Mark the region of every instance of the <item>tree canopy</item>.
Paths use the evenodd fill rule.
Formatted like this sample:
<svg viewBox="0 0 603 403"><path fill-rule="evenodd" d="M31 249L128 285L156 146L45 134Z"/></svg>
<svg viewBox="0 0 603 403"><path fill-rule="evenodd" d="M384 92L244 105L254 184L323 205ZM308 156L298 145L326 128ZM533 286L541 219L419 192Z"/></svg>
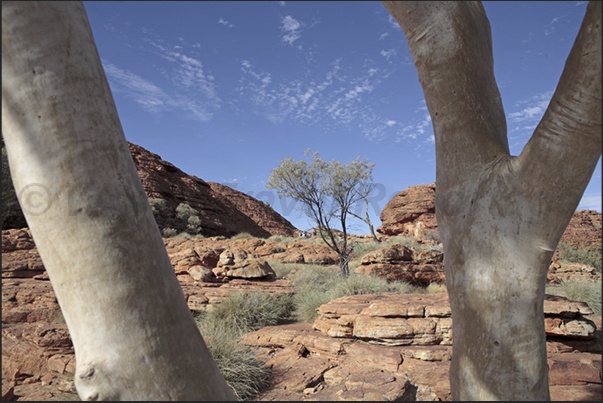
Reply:
<svg viewBox="0 0 603 403"><path fill-rule="evenodd" d="M320 235L326 244L338 254L340 259L340 269L345 276L349 274L348 264L353 254L353 244L348 242L347 221L353 207L356 203L367 199L368 194L374 189L372 182L372 171L375 164L360 156L345 165L335 159L328 163L320 157L318 152L312 152L309 161L305 160L295 161L290 157L280 161L277 167L273 169L266 185L267 189L276 190L279 197L287 197L302 203L304 212L318 227ZM333 230L337 226L341 226L341 235L337 236ZM310 153L310 149L303 154L307 157Z"/></svg>

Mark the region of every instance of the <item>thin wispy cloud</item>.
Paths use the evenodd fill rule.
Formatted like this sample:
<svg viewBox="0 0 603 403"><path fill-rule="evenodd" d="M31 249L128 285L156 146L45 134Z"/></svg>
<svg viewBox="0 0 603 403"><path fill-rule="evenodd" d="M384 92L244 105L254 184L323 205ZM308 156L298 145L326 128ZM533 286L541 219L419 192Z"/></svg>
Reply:
<svg viewBox="0 0 603 403"><path fill-rule="evenodd" d="M512 154L517 155L527 142L536 127L542 118L550 102L553 92L547 91L535 95L527 99L515 102L510 109L512 111L507 114L508 137Z"/></svg>
<svg viewBox="0 0 603 403"><path fill-rule="evenodd" d="M280 29L285 33L281 38L282 41L287 43L292 46L294 42L301 37L301 33L300 29L302 24L297 20L289 15L281 18L281 25Z"/></svg>
<svg viewBox="0 0 603 403"><path fill-rule="evenodd" d="M392 58L392 56L396 55L396 53L395 49L389 49L385 50L381 50L380 55L384 57L387 61L391 63L390 58Z"/></svg>
<svg viewBox="0 0 603 403"><path fill-rule="evenodd" d="M508 113L507 117L509 123L514 123L537 122L540 120L549 104L552 96L552 91L549 91L540 93L533 96L529 99L516 102L512 108L516 111Z"/></svg>
<svg viewBox="0 0 603 403"><path fill-rule="evenodd" d="M228 21L227 21L222 18L221 17L218 21L218 23L223 25L227 27L228 28L234 28L232 27L236 26Z"/></svg>
<svg viewBox="0 0 603 403"><path fill-rule="evenodd" d="M217 93L213 75L206 73L202 62L198 59L187 54L183 51L182 47L171 46L163 41L158 41L148 40L146 41L156 49L155 54L168 62L167 67L161 67L160 70L163 76L175 86L173 98L177 99L180 104L193 113L195 117L201 120L209 120L220 106L221 101Z"/></svg>
<svg viewBox="0 0 603 403"><path fill-rule="evenodd" d="M388 17L388 22L392 28L393 28L396 30L401 30L401 28L400 26L394 17L389 14Z"/></svg>
<svg viewBox="0 0 603 403"><path fill-rule="evenodd" d="M152 46L145 51L159 57L158 61L148 64L158 70L171 84L156 81L151 81L120 67L103 59L103 65L111 86L112 90L123 93L149 112L184 112L195 120L208 121L212 119L213 115L220 107L221 100L217 94L213 76L205 72L202 62L185 51L186 44L180 39L181 44L171 45L159 39L152 40L145 37L144 42Z"/></svg>
<svg viewBox="0 0 603 403"><path fill-rule="evenodd" d="M111 90L117 92L122 93L147 110L151 112L157 112L162 110L169 109L172 102L171 98L160 88L151 82L142 78L134 73L121 69L106 60L102 60L103 67L111 86Z"/></svg>
<svg viewBox="0 0 603 403"><path fill-rule="evenodd" d="M545 30L544 31L544 35L547 36L555 32L556 28L556 24L560 21L560 17L555 17L551 20L552 21L544 26Z"/></svg>
<svg viewBox="0 0 603 403"><path fill-rule="evenodd" d="M361 124L366 118L370 109L361 101L381 83L381 79L375 74L376 68L369 68L362 74L356 77L348 77L342 74L341 60L337 59L331 64L330 68L324 75L323 79L305 81L298 79L283 83L273 82L271 73L257 70L247 59L241 63L242 76L237 91L241 98L251 103L252 108L256 114L263 116L275 124L281 124L285 119L310 125L320 124L324 127L335 127L341 125ZM384 123L387 119L381 119Z"/></svg>

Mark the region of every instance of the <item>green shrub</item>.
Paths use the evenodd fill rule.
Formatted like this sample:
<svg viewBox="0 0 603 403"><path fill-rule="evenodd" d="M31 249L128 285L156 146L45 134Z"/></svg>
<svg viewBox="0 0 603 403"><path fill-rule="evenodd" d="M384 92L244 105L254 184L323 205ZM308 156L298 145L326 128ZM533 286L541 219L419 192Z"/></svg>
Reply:
<svg viewBox="0 0 603 403"><path fill-rule="evenodd" d="M277 242L293 242L299 239L298 237L287 236L281 235L273 235L268 238L268 240L269 240Z"/></svg>
<svg viewBox="0 0 603 403"><path fill-rule="evenodd" d="M576 280L572 281L561 281L559 285L561 294L570 299L587 303L596 315L601 315L602 305L602 297L601 282L590 280Z"/></svg>
<svg viewBox="0 0 603 403"><path fill-rule="evenodd" d="M173 228L167 227L162 230L162 236L165 238L169 238L176 237L176 236L178 232L177 230Z"/></svg>
<svg viewBox="0 0 603 403"><path fill-rule="evenodd" d="M239 293L231 295L218 304L210 311L204 314L204 320L214 323L221 323L233 331L240 335L257 330L266 326L273 326L290 318L293 307L292 302L292 296L287 294L273 295L266 293L253 292L251 293Z"/></svg>
<svg viewBox="0 0 603 403"><path fill-rule="evenodd" d="M361 259L365 255L370 252L391 246L387 243L381 243L379 242L371 241L369 242L362 242L355 245L354 250L354 254L357 258Z"/></svg>
<svg viewBox="0 0 603 403"><path fill-rule="evenodd" d="M348 295L367 294L380 294L386 292L409 293L420 292L420 288L404 282L395 281L389 282L383 278L375 276L366 276L353 273L346 278L341 275L336 267L326 268L316 265L307 265L297 271L292 278L292 282L296 290L293 300L295 305L294 316L299 322L312 323L317 317L316 309L322 305L336 298Z"/></svg>
<svg viewBox="0 0 603 403"><path fill-rule="evenodd" d="M169 209L164 199L158 198L149 198L149 203L151 207L151 209L156 219L159 217L157 216L169 214Z"/></svg>
<svg viewBox="0 0 603 403"><path fill-rule="evenodd" d="M250 348L237 342L239 335L230 328L225 323L208 320L206 316L197 322L206 344L221 373L233 391L238 400L251 400L259 393L269 387L273 373L270 368L265 367L264 363L258 359L255 352Z"/></svg>
<svg viewBox="0 0 603 403"><path fill-rule="evenodd" d="M404 291L401 293L406 293L415 289L409 283L397 282L388 282L385 278L376 276L368 275L368 276L352 273L349 277L338 282L334 286L330 291L331 295L336 298L349 295L370 294L381 294L387 292L395 292Z"/></svg>
<svg viewBox="0 0 603 403"><path fill-rule="evenodd" d="M586 247L581 245L576 247L568 243L560 243L558 246L558 255L560 260L566 262L571 262L584 264L592 266L601 274L602 269L602 249L595 247Z"/></svg>
<svg viewBox="0 0 603 403"><path fill-rule="evenodd" d="M317 289L309 289L302 293L296 293L294 296L295 307L294 312L294 316L299 322L308 323L313 323L318 315L316 309L322 305L328 303L333 299L328 292Z"/></svg>
<svg viewBox="0 0 603 403"><path fill-rule="evenodd" d="M201 221L198 215L198 211L193 208L189 205L184 203L180 203L176 209L176 215L177 219L184 223L186 230L189 234L194 235L200 233L202 229L201 225Z"/></svg>
<svg viewBox="0 0 603 403"><path fill-rule="evenodd" d="M274 271L276 275L276 278L286 278L290 274L292 270L297 270L303 265L296 263L287 263L275 261L267 259L267 261Z"/></svg>
<svg viewBox="0 0 603 403"><path fill-rule="evenodd" d="M268 326L276 325L290 318L292 308L292 298L289 294L273 295L266 293L253 292L234 294L226 298L211 311L205 312L196 318L197 324L211 353L226 381L239 400L251 400L260 392L266 389L270 384L272 373L256 355L252 349L238 342L243 334Z"/></svg>
<svg viewBox="0 0 603 403"><path fill-rule="evenodd" d="M230 238L231 240L244 239L250 239L255 238L254 236L249 233L245 232L243 232L235 235Z"/></svg>
<svg viewBox="0 0 603 403"><path fill-rule="evenodd" d="M428 249L443 250L442 246L438 244L426 244L420 243L418 239L413 237L399 236L393 236L388 238L386 242L387 246L390 246L396 244L419 250Z"/></svg>
<svg viewBox="0 0 603 403"><path fill-rule="evenodd" d="M425 293L429 294L442 293L447 293L447 288L445 284L434 283L430 283L425 289Z"/></svg>

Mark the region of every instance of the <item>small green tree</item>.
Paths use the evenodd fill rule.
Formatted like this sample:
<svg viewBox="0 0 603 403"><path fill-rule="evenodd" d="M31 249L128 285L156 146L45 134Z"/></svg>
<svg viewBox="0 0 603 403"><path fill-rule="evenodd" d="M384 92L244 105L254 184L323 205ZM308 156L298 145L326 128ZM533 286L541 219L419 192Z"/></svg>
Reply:
<svg viewBox="0 0 603 403"><path fill-rule="evenodd" d="M150 206L156 221L164 237L174 237L179 231L183 231L191 235L196 235L201 233L202 229L201 220L199 216L199 212L189 205L185 203L181 203L176 207L175 211L169 207L164 199L158 198L149 198Z"/></svg>
<svg viewBox="0 0 603 403"><path fill-rule="evenodd" d="M375 165L367 160L361 160L359 156L356 160L346 164L333 160L329 163L320 158L318 152L313 152L309 162L305 160L294 162L291 157L281 160L278 166L273 169L266 185L267 189L276 190L279 197L288 197L302 203L303 209L306 214L318 227L320 236L327 245L338 254L341 273L345 276L349 276L349 269L348 264L353 255L354 244L348 242L347 229L347 220L354 205L365 197L365 192L373 189L369 185L372 181L372 171ZM341 228L341 235L337 236L333 230L336 222ZM311 152L307 150L303 155L307 156Z"/></svg>
<svg viewBox="0 0 603 403"><path fill-rule="evenodd" d="M201 221L198 215L198 211L193 208L189 205L184 203L180 203L176 209L176 217L180 220L186 223L186 232L192 235L195 235L200 233L202 229L201 225Z"/></svg>

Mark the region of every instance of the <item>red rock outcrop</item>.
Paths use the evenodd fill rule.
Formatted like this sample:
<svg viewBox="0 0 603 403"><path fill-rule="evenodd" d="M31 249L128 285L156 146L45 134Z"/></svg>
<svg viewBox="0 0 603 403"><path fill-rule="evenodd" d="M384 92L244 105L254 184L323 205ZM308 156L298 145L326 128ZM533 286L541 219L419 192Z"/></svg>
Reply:
<svg viewBox="0 0 603 403"><path fill-rule="evenodd" d="M260 237L268 237L272 235L294 236L299 232L291 223L272 209L269 205L250 196L221 184L205 181L195 176L187 174L172 164L164 160L158 155L150 152L142 147L132 143L128 143L138 173L148 198L159 198L164 200L169 208L173 210L181 203L186 203L199 212L204 235L212 236L221 235L229 237L244 232Z"/></svg>
<svg viewBox="0 0 603 403"><path fill-rule="evenodd" d="M452 333L450 310L447 294L384 294L380 295L358 295L339 298L321 306L314 325L301 324L267 327L245 335L241 341L256 348L266 359L266 365L272 368L275 378L272 387L260 396L258 400L417 400L450 400L449 370L452 351L451 339ZM594 318L589 316L592 311L584 303L571 301L561 297L547 296L545 306L549 379L552 401L601 400L601 350L600 339L601 317Z"/></svg>
<svg viewBox="0 0 603 403"><path fill-rule="evenodd" d="M577 247L581 246L586 247L591 247L601 249L602 243L602 214L593 210L581 210L575 212L572 217L559 243L566 243Z"/></svg>
<svg viewBox="0 0 603 403"><path fill-rule="evenodd" d="M381 234L389 236L399 235L422 238L437 230L437 224L435 213L435 201L436 183L431 184L411 186L393 196L383 209L380 216L382 225L376 229ZM593 210L581 210L574 213L560 241L575 246L581 246L601 249L602 243L602 214Z"/></svg>
<svg viewBox="0 0 603 403"><path fill-rule="evenodd" d="M445 273L443 259L443 252L433 249L427 249L417 250L409 248L403 245L395 245L370 252L361 258L361 264L354 272L366 275L373 275L386 278L389 281L403 281L417 285L428 285L431 283L445 284Z"/></svg>
<svg viewBox="0 0 603 403"><path fill-rule="evenodd" d="M393 196L393 197L384 207L380 215L382 225L377 228L377 232L381 234L390 236L399 235L417 237L421 238L426 233L437 228L435 212L435 183L430 184L414 186L409 187Z"/></svg>

